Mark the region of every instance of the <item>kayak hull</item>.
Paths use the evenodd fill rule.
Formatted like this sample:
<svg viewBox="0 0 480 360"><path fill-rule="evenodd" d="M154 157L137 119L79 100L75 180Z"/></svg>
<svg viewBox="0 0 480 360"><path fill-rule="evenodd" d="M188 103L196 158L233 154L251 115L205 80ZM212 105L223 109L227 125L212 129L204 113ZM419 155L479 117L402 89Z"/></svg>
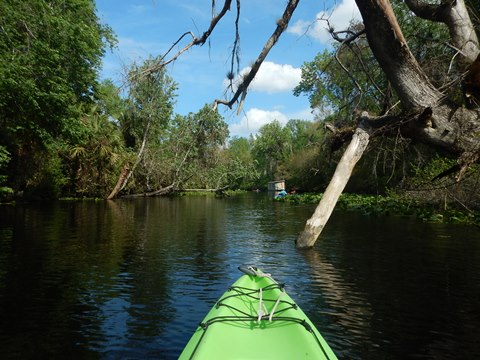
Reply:
<svg viewBox="0 0 480 360"><path fill-rule="evenodd" d="M255 268L249 268L249 273L242 276L225 292L206 316L189 341L181 354L180 359L300 359L338 359L318 331L305 314L285 291L282 284L278 284L274 279Z"/></svg>

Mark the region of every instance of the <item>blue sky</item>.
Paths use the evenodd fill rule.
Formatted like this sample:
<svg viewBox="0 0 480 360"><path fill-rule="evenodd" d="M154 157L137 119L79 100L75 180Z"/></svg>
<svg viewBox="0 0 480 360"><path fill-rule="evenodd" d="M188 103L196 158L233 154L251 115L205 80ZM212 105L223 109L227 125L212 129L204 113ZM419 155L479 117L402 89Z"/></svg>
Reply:
<svg viewBox="0 0 480 360"><path fill-rule="evenodd" d="M250 88L241 113L237 115L236 111L220 105L219 109L229 126L230 136L248 136L256 133L261 126L276 119L284 124L290 119L312 120L313 116L306 96L294 97L292 91L300 80L301 66L304 62L313 60L316 54L329 45L329 36L325 29L327 25L326 18L337 29L344 29L353 18L360 19L353 0L345 0L341 2L302 0L299 4L287 30L267 57ZM198 37L208 28L212 14L211 0L96 0L97 12L101 22L109 25L117 35L119 43L116 49L105 56L101 76L113 79L117 84L121 84L125 70L133 61L140 62L150 56L163 55L184 32L191 31ZM218 25L209 41L201 47L195 46L168 67L168 72L178 84L175 112L182 115L197 111L206 104L211 104L215 99L224 98L226 75L230 68L231 54L234 39L235 1L233 1L232 9ZM242 0L240 22L240 72L244 71L253 62L276 27L275 21L282 16L286 0ZM218 13L224 1L216 1ZM181 43L182 47L188 43L189 39Z"/></svg>

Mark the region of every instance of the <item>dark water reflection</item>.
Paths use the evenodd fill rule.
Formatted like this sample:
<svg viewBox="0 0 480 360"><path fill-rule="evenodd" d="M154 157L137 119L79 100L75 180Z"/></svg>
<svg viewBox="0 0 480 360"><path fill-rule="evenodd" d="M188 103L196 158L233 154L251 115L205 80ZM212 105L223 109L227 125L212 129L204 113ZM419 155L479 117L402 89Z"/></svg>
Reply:
<svg viewBox="0 0 480 360"><path fill-rule="evenodd" d="M292 243L314 208L276 203L261 194L249 194L224 200L207 197L190 197L174 199L145 199L110 202L62 202L46 206L0 207L0 358L86 358L90 359L145 358L176 359L196 325L215 301L238 276L237 266L246 263L259 265L287 284L287 290L310 316L340 358L351 359L480 359L480 233L479 228L425 224L402 218L371 218L352 213L335 213L314 251L296 251Z"/></svg>

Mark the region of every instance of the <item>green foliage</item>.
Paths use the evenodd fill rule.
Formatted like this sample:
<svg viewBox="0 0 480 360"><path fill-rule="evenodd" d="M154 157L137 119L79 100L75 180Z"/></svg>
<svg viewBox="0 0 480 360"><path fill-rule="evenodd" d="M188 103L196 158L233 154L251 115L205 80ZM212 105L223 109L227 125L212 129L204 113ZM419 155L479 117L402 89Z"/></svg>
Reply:
<svg viewBox="0 0 480 360"><path fill-rule="evenodd" d="M5 147L0 145L0 171L2 171L2 173L8 164L11 158L11 156L10 154Z"/></svg>
<svg viewBox="0 0 480 360"><path fill-rule="evenodd" d="M304 63L302 67L302 79L299 85L294 89L294 94L298 96L305 93L309 98L311 107L318 110L325 116L333 113L338 126L343 126L351 122L354 109L359 108L375 113L382 112L382 108L390 104L390 92L385 76L378 66L364 38L360 38L358 42L349 47L337 47L336 53L328 50L318 54L313 61ZM380 95L379 89L383 92L384 96ZM348 74L344 68L348 69Z"/></svg>
<svg viewBox="0 0 480 360"><path fill-rule="evenodd" d="M251 143L245 138L234 137L229 141L229 145L226 151L227 161L232 168L230 172L231 181L233 185L242 189L249 189L259 187L254 183L260 177L257 168L257 163L254 159L251 152Z"/></svg>
<svg viewBox="0 0 480 360"><path fill-rule="evenodd" d="M296 188L311 191L315 191L323 189L327 184L334 170L334 164L331 160L331 155L329 150L326 145L326 134L321 122L312 122L297 120L291 120L287 123L286 128L290 129L291 135L292 146L293 151L279 167L282 177L288 180L288 184L294 185Z"/></svg>
<svg viewBox="0 0 480 360"><path fill-rule="evenodd" d="M480 212L469 211L454 209L447 209L440 211L436 208L422 202L417 201L407 196L400 196L392 193L387 196L377 196L343 193L340 197L337 203L336 209L346 211L357 211L370 216L386 216L390 215L399 216L412 216L426 222L443 222L447 223L480 224ZM296 194L294 195L288 195L282 198L274 199L277 201L298 204L318 204L322 197L322 194Z"/></svg>
<svg viewBox="0 0 480 360"><path fill-rule="evenodd" d="M68 179L65 175L63 169L63 162L60 156L61 150L58 146L58 144L52 144L50 149L43 152L36 152L34 159L38 164L27 183L24 197L28 199L39 200L51 200L60 197L63 187L68 183Z"/></svg>
<svg viewBox="0 0 480 360"><path fill-rule="evenodd" d="M121 133L117 125L109 120L107 116L99 112L98 107L94 106L89 114L85 114L82 119L84 125L85 136L77 143L71 146L65 151L64 155L66 162L67 171L70 175L70 182L64 191L77 196L88 197L105 197L115 184L116 178L122 166L132 154L126 151Z"/></svg>
<svg viewBox="0 0 480 360"><path fill-rule="evenodd" d="M155 99L159 102L154 106L154 98L145 106L140 106L135 110L134 117L127 118L129 125L134 124L145 131L147 125L152 129L156 127L152 134L148 135L148 142L140 163L129 185L128 191L137 192L153 191L169 185L174 184L178 187L191 188L220 188L224 186L238 184L243 176L244 166L235 159L229 157L224 147L228 134L228 127L217 111L212 110L210 106L206 105L196 113L191 113L186 116L176 115L173 119L169 118L170 114L172 97L167 95L163 100L160 96ZM144 122L140 121L144 113L144 108L150 110L152 115L155 108L159 111L156 115L151 117L152 121L149 126L148 111L147 116L143 117ZM161 86L167 85L167 89L173 90L168 81ZM137 132L134 144L139 141L139 130ZM125 136L125 121L121 127ZM128 133L133 134L131 126Z"/></svg>
<svg viewBox="0 0 480 360"><path fill-rule="evenodd" d="M414 174L410 181L412 185L416 187L420 187L433 180L439 174L455 165L456 163L455 159L446 158L437 154L428 160L429 161L414 167Z"/></svg>
<svg viewBox="0 0 480 360"><path fill-rule="evenodd" d="M277 179L283 176L279 171L280 166L292 152L292 134L289 128L281 126L279 122L276 120L261 127L256 138L253 142L252 153L258 164L258 168L261 172L261 178L265 183L272 180Z"/></svg>
<svg viewBox="0 0 480 360"><path fill-rule="evenodd" d="M138 150L143 142L145 137L148 143L153 145L157 144L165 128L168 126L172 116L174 103L175 93L177 89L177 85L163 67L156 71L151 71L158 63L160 59L154 58L149 58L140 65L134 64L131 67L128 74L128 98L125 110L120 118L120 122L124 138L128 147L134 150Z"/></svg>
<svg viewBox="0 0 480 360"><path fill-rule="evenodd" d="M183 132L183 137L187 139L184 144L185 159L183 166L190 175L189 179L185 182L185 186L196 188L222 188L226 186L233 188L247 188L252 186L252 180L257 178L256 168L250 150L251 146L247 139L235 138L231 140L229 147L225 147L226 140L228 135L228 127L221 116L206 104L198 113L190 114L182 119L187 127ZM189 163L188 170L185 163Z"/></svg>
<svg viewBox="0 0 480 360"><path fill-rule="evenodd" d="M0 105L2 109L2 120L7 124L6 129L14 135L21 134L45 140L45 136L55 136L59 134L69 135L72 124L67 121L77 114L75 104L79 101L89 101L93 94L98 70L104 53L104 39L108 39L111 45L113 40L110 29L100 24L96 16L93 2L85 0L59 1L46 2L41 0L24 1L8 0L1 3L0 10L2 14L1 26L3 34L0 43L0 78L2 82L0 88Z"/></svg>
<svg viewBox="0 0 480 360"><path fill-rule="evenodd" d="M224 186L228 179L227 174L230 170L228 165L224 163L222 146L225 145L228 134L228 126L218 112L211 109L210 105L206 105L196 113L191 113L186 116L177 116L169 132L169 140L166 145L171 156L172 170L172 178L187 187L198 188L212 188Z"/></svg>
<svg viewBox="0 0 480 360"><path fill-rule="evenodd" d="M125 99L120 96L120 90L111 80L107 79L98 85L96 94L95 95L95 102L97 106L99 113L105 116L110 117L115 121L118 121L124 114L126 112L127 102Z"/></svg>
<svg viewBox="0 0 480 360"><path fill-rule="evenodd" d="M0 145L6 148L12 157L8 168L10 183L18 190L26 189L29 184L36 184L38 175L43 170L43 164L37 161L40 155L49 158L54 154L44 154L51 149L57 148L56 143L76 140L82 128L79 118L81 108L79 104L91 101L95 89L97 74L106 43L113 45L114 39L110 29L100 23L95 13L94 1L88 0L54 1L33 0L29 1L17 0L0 1L0 30L0 102Z"/></svg>
<svg viewBox="0 0 480 360"><path fill-rule="evenodd" d="M4 146L0 146L0 200L12 195L14 190L7 186L3 186L7 179L7 175L3 175L6 168L11 158L10 154L9 153Z"/></svg>
<svg viewBox="0 0 480 360"><path fill-rule="evenodd" d="M231 138L229 142L228 148L228 152L232 158L236 158L245 163L253 163L253 158L251 152L251 143L246 138L236 137Z"/></svg>
<svg viewBox="0 0 480 360"><path fill-rule="evenodd" d="M216 162L216 154L219 147L224 145L228 136L228 127L227 125L221 116L216 110L212 110L209 105L205 105L198 113L187 115L187 122L190 124L192 133L194 140L194 148L197 155L201 161L205 166L212 165Z"/></svg>
<svg viewBox="0 0 480 360"><path fill-rule="evenodd" d="M414 174L408 181L404 191L406 195L420 202L429 204L438 211L457 210L480 210L480 195L479 191L480 177L480 167L476 164L471 165L462 176L458 178L458 172L454 172L447 174L449 169L455 169L457 164L456 160L436 155L423 162L413 167Z"/></svg>
<svg viewBox="0 0 480 360"><path fill-rule="evenodd" d="M303 120L295 119L290 119L285 126L285 127L290 133L292 145L291 144L292 152L316 145L324 140L323 132L316 122L312 127L312 122Z"/></svg>

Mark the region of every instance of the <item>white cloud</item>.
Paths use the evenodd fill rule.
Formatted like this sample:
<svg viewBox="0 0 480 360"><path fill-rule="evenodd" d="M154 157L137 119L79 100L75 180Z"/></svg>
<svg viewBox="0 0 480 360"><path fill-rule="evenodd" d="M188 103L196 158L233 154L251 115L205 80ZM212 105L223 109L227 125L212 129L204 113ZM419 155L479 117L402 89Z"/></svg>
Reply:
<svg viewBox="0 0 480 360"><path fill-rule="evenodd" d="M230 136L238 136L247 137L251 134L256 134L261 127L275 120L279 121L282 126L286 124L289 118L283 113L277 110L270 111L256 108L251 108L253 109L248 110L245 116L237 123L230 125Z"/></svg>
<svg viewBox="0 0 480 360"><path fill-rule="evenodd" d="M314 25L311 21L302 20L298 20L293 24L288 26L287 31L289 33L290 33L301 36L307 34L310 29L310 27Z"/></svg>
<svg viewBox="0 0 480 360"><path fill-rule="evenodd" d="M248 137L252 134L255 135L261 127L276 120L284 127L290 119L297 119L311 121L315 120L315 115L310 108L303 109L287 114L278 110L264 110L257 108L253 108L248 110L245 116L237 123L231 124L229 128L231 138L232 136Z"/></svg>
<svg viewBox="0 0 480 360"><path fill-rule="evenodd" d="M288 64L277 64L266 60L261 66L249 87L250 91L264 92L269 94L292 91L299 83L301 79L301 69ZM233 80L234 84L238 84L240 82L240 78L249 72L251 67L246 67L241 70L239 75ZM228 86L228 81L224 80L224 85Z"/></svg>
<svg viewBox="0 0 480 360"><path fill-rule="evenodd" d="M361 16L354 0L342 0L342 2L329 11L322 11L317 14L315 19L311 21L299 20L287 29L287 32L295 34L300 36L305 35L309 36L321 42L326 44L331 41L331 37L327 30L328 26L333 26L335 30L342 30L347 29L349 24L353 20L361 21Z"/></svg>

